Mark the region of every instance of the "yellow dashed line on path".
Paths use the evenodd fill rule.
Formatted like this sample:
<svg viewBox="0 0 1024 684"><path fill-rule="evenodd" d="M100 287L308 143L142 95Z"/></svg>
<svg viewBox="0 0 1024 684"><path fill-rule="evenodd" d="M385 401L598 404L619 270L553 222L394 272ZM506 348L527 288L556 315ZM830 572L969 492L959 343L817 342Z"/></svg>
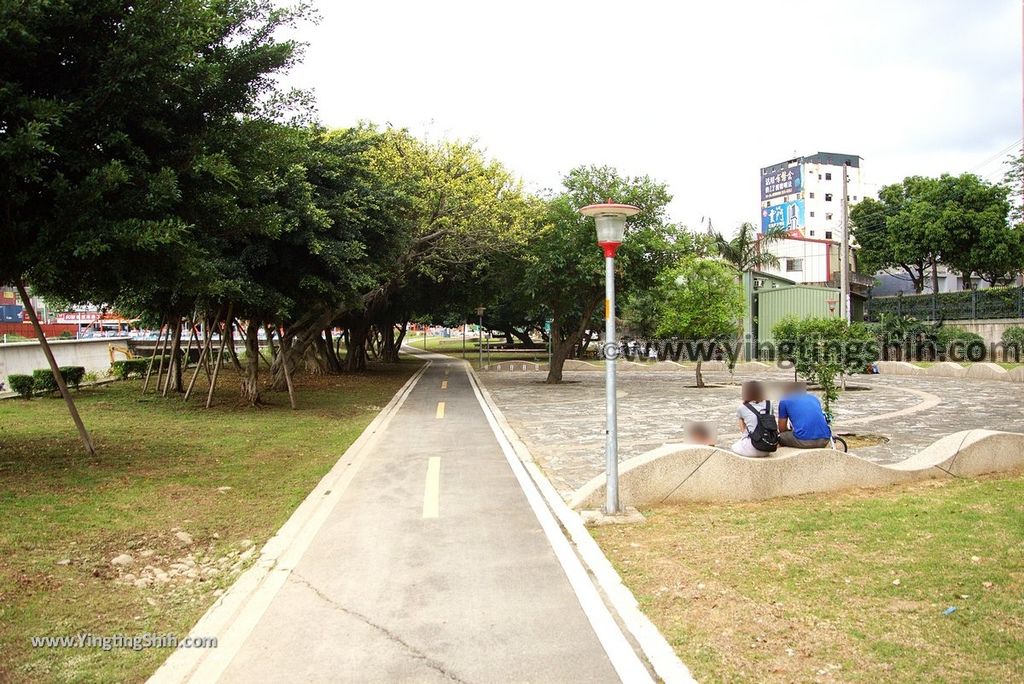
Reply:
<svg viewBox="0 0 1024 684"><path fill-rule="evenodd" d="M436 419L443 419L445 412L445 402L438 402L436 412Z"/></svg>
<svg viewBox="0 0 1024 684"><path fill-rule="evenodd" d="M441 384L441 388L442 390L446 390L448 386L448 382L447 380L443 380Z"/></svg>

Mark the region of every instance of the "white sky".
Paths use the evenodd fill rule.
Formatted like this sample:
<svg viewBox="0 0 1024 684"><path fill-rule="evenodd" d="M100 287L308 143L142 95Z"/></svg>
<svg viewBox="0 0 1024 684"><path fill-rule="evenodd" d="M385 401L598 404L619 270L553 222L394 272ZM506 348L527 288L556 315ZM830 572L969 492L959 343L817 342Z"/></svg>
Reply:
<svg viewBox="0 0 1024 684"><path fill-rule="evenodd" d="M1021 4L1016 0L818 0L785 2L693 0L620 2L560 0L511 2L436 0L314 0L322 21L299 31L298 38L309 43L304 60L287 79L288 84L315 90L321 121L334 128L366 120L397 125L431 137L476 138L483 149L522 177L530 189L557 187L561 175L580 163L610 164L629 174L647 174L668 183L674 195L671 216L695 230L708 215L718 230L730 231L743 220L759 223L759 167L818 150L862 155L867 180L874 185L898 181L906 175L970 171L1001 180L1003 153L1021 138Z"/></svg>

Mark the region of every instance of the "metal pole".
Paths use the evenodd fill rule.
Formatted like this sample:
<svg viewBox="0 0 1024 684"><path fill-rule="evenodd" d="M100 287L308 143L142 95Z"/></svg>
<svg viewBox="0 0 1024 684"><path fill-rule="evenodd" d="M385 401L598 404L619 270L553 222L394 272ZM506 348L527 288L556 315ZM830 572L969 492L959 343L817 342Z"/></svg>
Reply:
<svg viewBox="0 0 1024 684"><path fill-rule="evenodd" d="M841 316L847 323L851 323L850 298L850 288L849 277L850 273L849 226L848 177L849 163L844 161L843 168L843 188L842 219L843 231L840 261L841 265L840 284L841 293L840 306Z"/></svg>
<svg viewBox="0 0 1024 684"><path fill-rule="evenodd" d="M606 495L605 514L614 515L619 513L617 438L616 374L616 360L614 351L615 337L615 301L614 256L605 256L606 272L605 331L606 405Z"/></svg>
<svg viewBox="0 0 1024 684"><path fill-rule="evenodd" d="M464 320L462 335L462 359L465 360L466 356L466 330L468 326L468 320Z"/></svg>
<svg viewBox="0 0 1024 684"><path fill-rule="evenodd" d="M479 352L478 368L483 369L483 337L482 316L481 312L479 315L478 342L478 354Z"/></svg>

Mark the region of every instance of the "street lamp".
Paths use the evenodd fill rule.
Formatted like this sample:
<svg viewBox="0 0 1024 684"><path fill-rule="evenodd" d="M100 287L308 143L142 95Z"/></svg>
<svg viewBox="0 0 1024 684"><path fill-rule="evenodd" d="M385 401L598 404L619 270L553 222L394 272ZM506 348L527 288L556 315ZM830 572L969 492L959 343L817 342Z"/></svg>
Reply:
<svg viewBox="0 0 1024 684"><path fill-rule="evenodd" d="M483 336L482 332L483 328L482 323L482 317L485 311L485 307L481 306L476 309L479 321L478 338L478 348L479 360L478 364L480 369L483 370Z"/></svg>
<svg viewBox="0 0 1024 684"><path fill-rule="evenodd" d="M609 202L587 206L580 209L582 215L595 218L598 245L603 249L605 260L606 296L605 301L605 330L606 424L606 493L605 514L612 515L620 513L618 489L616 378L615 301L614 263L616 251L623 241L626 218L641 211L635 206Z"/></svg>

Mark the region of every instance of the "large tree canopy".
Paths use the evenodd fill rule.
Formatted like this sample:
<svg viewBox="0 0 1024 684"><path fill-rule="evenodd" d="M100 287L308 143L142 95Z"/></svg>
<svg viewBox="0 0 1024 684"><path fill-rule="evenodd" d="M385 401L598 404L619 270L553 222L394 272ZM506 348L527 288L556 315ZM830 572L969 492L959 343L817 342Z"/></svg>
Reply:
<svg viewBox="0 0 1024 684"><path fill-rule="evenodd" d="M646 177L627 177L608 167L591 167L574 168L564 179L562 192L549 200L546 213L540 220L530 241L528 259L523 278L523 294L542 305L551 318L552 360L547 382L561 382L563 362L578 348L590 329L597 328L595 316L604 297L604 265L601 249L597 246L594 222L578 213L581 207L610 199L640 207L641 211L627 221L625 237L616 259L617 294L625 301L634 290L649 288L662 270L693 249L693 236L667 220L666 209L671 197L665 185Z"/></svg>
<svg viewBox="0 0 1024 684"><path fill-rule="evenodd" d="M975 274L993 284L1009 281L1024 268L1024 227L1008 224L1009 205L1006 186L988 183L970 173L957 176L944 175L939 178L907 177L902 183L885 186L879 191L879 200L865 199L851 209L853 232L859 246L858 259L863 270L871 271L894 267L906 272L917 292L922 292L930 274L934 290L937 286L937 266L941 263L967 277Z"/></svg>

